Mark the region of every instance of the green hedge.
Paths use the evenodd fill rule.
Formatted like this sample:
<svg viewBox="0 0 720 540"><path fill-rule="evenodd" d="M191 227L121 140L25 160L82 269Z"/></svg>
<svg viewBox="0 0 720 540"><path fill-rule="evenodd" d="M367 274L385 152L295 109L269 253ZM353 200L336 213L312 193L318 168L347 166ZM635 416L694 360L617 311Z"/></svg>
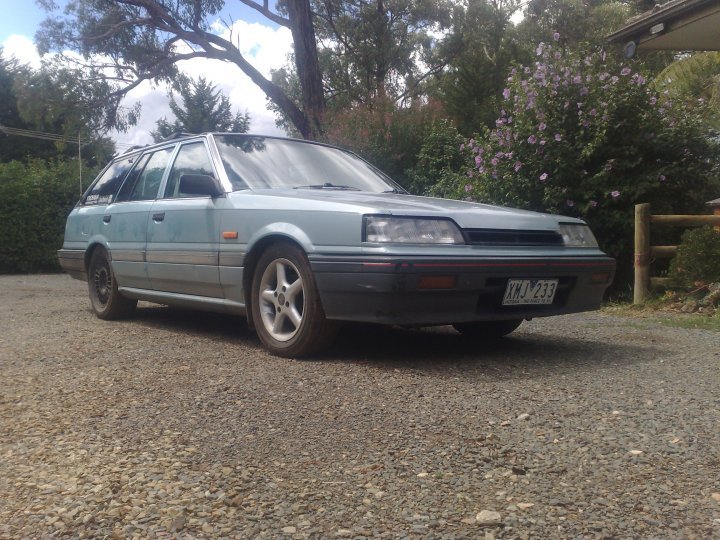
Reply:
<svg viewBox="0 0 720 540"><path fill-rule="evenodd" d="M31 159L26 164L16 161L0 164L0 273L25 273L60 270L55 251L62 246L66 218L79 198L78 170L77 161L63 161ZM92 171L88 171L87 178L91 178Z"/></svg>

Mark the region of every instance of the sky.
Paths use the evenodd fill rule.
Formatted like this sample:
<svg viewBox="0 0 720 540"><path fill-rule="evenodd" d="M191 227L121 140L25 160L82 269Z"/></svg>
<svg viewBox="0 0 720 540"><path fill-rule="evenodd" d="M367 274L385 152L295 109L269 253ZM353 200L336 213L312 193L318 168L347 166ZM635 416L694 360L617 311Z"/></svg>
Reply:
<svg viewBox="0 0 720 540"><path fill-rule="evenodd" d="M226 8L219 16L216 27L218 33L228 35L228 31L222 23L233 21L232 28L244 56L268 78L271 70L284 66L293 46L289 29L275 25L260 14L238 2L228 2L230 9ZM267 109L265 95L240 69L228 63L204 59L195 59L179 63L180 70L194 78L202 75L228 96L234 111L249 112L251 117L250 132L258 134L284 134L275 124L274 114ZM12 55L23 62L38 66L41 60L33 42L35 34L47 14L32 0L0 0L0 43L6 56ZM142 108L138 124L126 132L113 132L109 135L121 144L146 144L152 142L151 132L159 118L172 119L166 88L145 82L127 96L124 103L128 105L140 102ZM66 4L66 0L55 0L61 8Z"/></svg>

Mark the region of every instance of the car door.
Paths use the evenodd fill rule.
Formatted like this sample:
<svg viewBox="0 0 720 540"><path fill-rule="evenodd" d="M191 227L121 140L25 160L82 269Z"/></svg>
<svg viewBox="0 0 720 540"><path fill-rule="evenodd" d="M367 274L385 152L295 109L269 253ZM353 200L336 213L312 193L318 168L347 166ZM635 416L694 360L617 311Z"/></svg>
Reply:
<svg viewBox="0 0 720 540"><path fill-rule="evenodd" d="M153 204L148 229L147 259L149 279L154 290L208 297L223 297L219 279L218 256L220 229L220 214L226 203L226 199L186 194L180 191L180 177L185 174L217 176L213 166L204 139L181 144L167 178L162 197Z"/></svg>
<svg viewBox="0 0 720 540"><path fill-rule="evenodd" d="M146 250L148 221L153 202L156 198L174 147L170 146L141 156L118 193L114 203L107 207L103 217L103 221L110 251L113 269L120 287L147 289L151 288L146 265Z"/></svg>

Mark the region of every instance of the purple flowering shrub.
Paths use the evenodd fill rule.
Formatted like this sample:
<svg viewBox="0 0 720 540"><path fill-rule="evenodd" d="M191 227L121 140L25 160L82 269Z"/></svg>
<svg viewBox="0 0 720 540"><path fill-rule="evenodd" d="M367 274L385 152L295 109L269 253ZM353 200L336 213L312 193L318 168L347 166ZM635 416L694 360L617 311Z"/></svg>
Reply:
<svg viewBox="0 0 720 540"><path fill-rule="evenodd" d="M496 127L465 143L462 149L467 161L463 176L448 195L460 198L582 217L591 225L604 249L619 259L621 274L631 263L633 205L640 202L651 202L655 213L698 212L704 200L716 197L718 161L717 140L702 123L699 107L673 102L665 95L654 93L643 74L627 65L608 65L606 54L601 51L581 56L541 43L533 66L513 69L509 75Z"/></svg>

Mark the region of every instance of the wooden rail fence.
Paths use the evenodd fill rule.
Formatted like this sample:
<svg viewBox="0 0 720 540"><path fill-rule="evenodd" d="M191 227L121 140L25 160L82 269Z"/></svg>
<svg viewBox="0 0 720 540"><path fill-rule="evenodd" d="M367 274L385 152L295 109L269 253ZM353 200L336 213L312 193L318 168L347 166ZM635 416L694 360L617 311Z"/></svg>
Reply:
<svg viewBox="0 0 720 540"><path fill-rule="evenodd" d="M710 225L720 227L720 215L652 215L650 204L644 203L635 206L634 288L634 304L640 304L647 298L651 287L661 287L667 284L667 278L655 277L650 277L650 268L653 261L657 259L668 259L674 257L678 246L670 245L651 246L650 241L650 224L662 224L680 227L696 227Z"/></svg>

